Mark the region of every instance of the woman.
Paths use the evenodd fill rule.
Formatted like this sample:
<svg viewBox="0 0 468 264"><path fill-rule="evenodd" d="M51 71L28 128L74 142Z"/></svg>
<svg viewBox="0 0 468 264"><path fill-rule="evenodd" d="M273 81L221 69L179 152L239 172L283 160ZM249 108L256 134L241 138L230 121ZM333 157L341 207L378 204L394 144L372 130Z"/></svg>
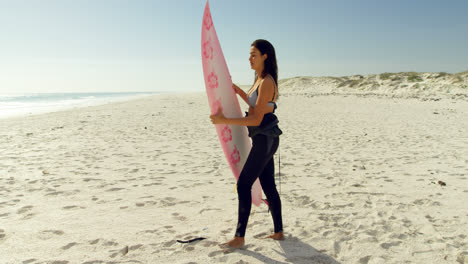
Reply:
<svg viewBox="0 0 468 264"><path fill-rule="evenodd" d="M249 131L249 135L252 139L252 148L237 182L237 188L239 204L238 213L238 223L234 238L223 245L233 248L240 248L244 246L245 242L244 237L252 203L251 196L251 188L256 179L259 178L263 190L267 198L268 204L273 218L274 226L274 234L267 237L277 240L284 239L282 223L281 208L281 201L275 185L274 174L274 165L273 156L277 149L279 144L279 136L282 132L277 125L278 122L276 117L273 113L276 108L276 101L278 94L277 82L278 72L275 51L273 46L267 40L256 40L251 44L249 61L252 69L255 70L255 82L247 94L241 89L233 84L233 88L243 99L249 106L249 110L245 118L226 118L221 111L210 117L213 124L223 124L247 126Z"/></svg>

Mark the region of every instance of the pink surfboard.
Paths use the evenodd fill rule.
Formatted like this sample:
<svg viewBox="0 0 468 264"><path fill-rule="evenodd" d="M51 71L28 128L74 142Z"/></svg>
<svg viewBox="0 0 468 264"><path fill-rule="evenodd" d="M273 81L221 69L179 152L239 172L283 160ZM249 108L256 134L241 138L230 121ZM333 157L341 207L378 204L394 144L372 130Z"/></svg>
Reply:
<svg viewBox="0 0 468 264"><path fill-rule="evenodd" d="M207 1L203 17L201 40L203 69L206 88L211 114L216 114L219 108L227 118L236 118L243 117L242 112L237 97L232 88L232 81L229 72L213 23L208 1ZM246 126L228 125L221 124L215 126L223 150L228 163L237 181L251 149L251 142L248 136L248 132ZM262 193L260 184L257 178L252 188L252 203L258 207L262 201Z"/></svg>

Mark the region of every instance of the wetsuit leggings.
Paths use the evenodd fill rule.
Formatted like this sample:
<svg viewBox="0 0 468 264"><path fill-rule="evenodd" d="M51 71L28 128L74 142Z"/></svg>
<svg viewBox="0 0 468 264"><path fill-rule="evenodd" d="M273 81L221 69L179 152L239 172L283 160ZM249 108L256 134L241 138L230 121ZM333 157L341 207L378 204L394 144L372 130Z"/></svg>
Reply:
<svg viewBox="0 0 468 264"><path fill-rule="evenodd" d="M272 137L259 134L252 138L252 147L248 157L239 177L237 184L238 199L239 203L238 212L238 223L235 236L240 237L244 237L245 235L247 224L251 209L252 202L251 191L253 184L258 177L264 193L265 193L273 219L275 233L283 231L281 209L281 201L276 186L274 176L274 163L273 156L279 145L279 137Z"/></svg>

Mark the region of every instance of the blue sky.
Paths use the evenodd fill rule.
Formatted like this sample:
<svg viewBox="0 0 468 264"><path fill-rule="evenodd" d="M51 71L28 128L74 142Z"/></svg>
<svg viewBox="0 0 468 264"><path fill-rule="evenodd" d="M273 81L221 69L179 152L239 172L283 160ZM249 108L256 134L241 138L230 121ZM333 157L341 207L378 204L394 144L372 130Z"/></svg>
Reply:
<svg viewBox="0 0 468 264"><path fill-rule="evenodd" d="M164 91L205 91L201 63L200 39L204 0L29 0L0 0L0 93L55 92ZM253 73L248 64L249 49L253 39L266 38L276 47L280 79L298 76L336 76L407 71L459 72L468 70L468 1L432 1L334 0L322 1L276 0L238 1L211 0L210 5L214 24L234 82L247 85L253 81Z"/></svg>

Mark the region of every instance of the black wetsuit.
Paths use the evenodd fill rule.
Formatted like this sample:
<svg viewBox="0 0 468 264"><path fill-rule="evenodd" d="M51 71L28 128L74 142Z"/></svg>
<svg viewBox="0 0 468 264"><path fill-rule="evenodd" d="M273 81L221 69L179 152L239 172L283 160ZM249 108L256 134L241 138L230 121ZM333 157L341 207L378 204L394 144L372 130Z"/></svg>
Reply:
<svg viewBox="0 0 468 264"><path fill-rule="evenodd" d="M262 124L258 127L249 127L249 135L252 139L252 148L241 172L237 184L237 188L239 204L238 213L238 223L235 236L240 237L244 237L245 235L247 224L251 209L252 200L251 193L251 189L256 179L259 178L263 191L266 196L273 219L275 233L282 232L283 230L281 210L281 201L276 186L274 176L274 161L273 156L277 150L279 145L279 135L282 133L276 125L278 121L273 113L268 113L263 116ZM277 121L272 127L270 124Z"/></svg>

